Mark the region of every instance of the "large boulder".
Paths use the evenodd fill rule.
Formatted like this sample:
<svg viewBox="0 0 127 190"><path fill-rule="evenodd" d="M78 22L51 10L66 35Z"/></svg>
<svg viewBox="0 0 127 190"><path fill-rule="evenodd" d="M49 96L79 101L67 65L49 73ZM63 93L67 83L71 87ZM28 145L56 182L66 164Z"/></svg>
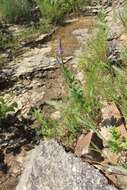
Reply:
<svg viewBox="0 0 127 190"><path fill-rule="evenodd" d="M86 163L82 162L80 158L74 156L73 154L65 152L65 151L62 146L61 146L56 142L52 140L51 141L47 141L41 142L41 144L34 149L29 156L25 164L25 168L22 175L16 188L16 190L116 190L116 188L111 185L109 185L108 180L96 169L90 165Z"/></svg>

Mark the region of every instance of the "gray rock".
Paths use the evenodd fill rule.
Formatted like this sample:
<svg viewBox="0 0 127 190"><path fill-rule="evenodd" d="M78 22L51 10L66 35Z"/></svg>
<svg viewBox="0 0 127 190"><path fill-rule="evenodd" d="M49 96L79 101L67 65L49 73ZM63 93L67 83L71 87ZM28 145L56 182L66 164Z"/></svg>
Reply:
<svg viewBox="0 0 127 190"><path fill-rule="evenodd" d="M51 141L47 141L41 142L41 144L32 151L27 160L25 164L25 168L24 171L16 188L16 190L116 190L116 188L108 184L108 182L106 178L96 169L90 165L86 163L83 163L80 158L75 157L73 154L65 152L63 148L56 142L52 140Z"/></svg>

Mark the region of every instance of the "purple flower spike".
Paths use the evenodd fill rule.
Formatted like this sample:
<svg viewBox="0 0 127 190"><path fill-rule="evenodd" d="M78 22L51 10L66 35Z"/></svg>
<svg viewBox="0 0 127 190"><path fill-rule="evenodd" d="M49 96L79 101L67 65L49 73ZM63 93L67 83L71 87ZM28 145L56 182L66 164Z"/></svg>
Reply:
<svg viewBox="0 0 127 190"><path fill-rule="evenodd" d="M59 38L59 42L58 51L59 55L63 54L64 52L64 48L63 50L61 38Z"/></svg>
<svg viewBox="0 0 127 190"><path fill-rule="evenodd" d="M64 53L64 49L63 48L59 48L58 51L58 52L60 55Z"/></svg>
<svg viewBox="0 0 127 190"><path fill-rule="evenodd" d="M64 48L63 50L62 45L61 38L59 38L58 45L58 52L56 56L56 64L58 64L62 65L63 68L64 66L64 57L63 56L64 52Z"/></svg>

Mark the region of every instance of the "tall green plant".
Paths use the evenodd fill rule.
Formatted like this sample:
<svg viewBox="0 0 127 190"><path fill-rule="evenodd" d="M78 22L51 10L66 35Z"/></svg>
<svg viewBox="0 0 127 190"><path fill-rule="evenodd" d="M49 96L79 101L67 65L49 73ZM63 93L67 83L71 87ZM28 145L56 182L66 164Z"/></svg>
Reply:
<svg viewBox="0 0 127 190"><path fill-rule="evenodd" d="M93 106L93 109L97 103L97 106L100 101L105 100L110 102L114 102L119 108L123 114L126 119L127 115L127 111L126 106L127 108L127 85L126 87L127 81L127 68L124 64L124 67L115 65L110 62L107 56L108 48L107 36L108 34L108 29L105 23L106 22L99 19L99 21L97 27L97 32L95 36L94 36L92 40L88 41L88 44L80 60L79 65L81 69L84 73L86 83L84 87L85 96L88 97L85 99L89 102L93 101L92 102ZM124 63L126 63L126 51L124 51Z"/></svg>

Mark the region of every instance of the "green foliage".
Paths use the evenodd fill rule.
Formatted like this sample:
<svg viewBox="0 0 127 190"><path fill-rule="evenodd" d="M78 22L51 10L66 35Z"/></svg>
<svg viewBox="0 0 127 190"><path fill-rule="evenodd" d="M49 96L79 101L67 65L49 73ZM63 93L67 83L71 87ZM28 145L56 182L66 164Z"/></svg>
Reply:
<svg viewBox="0 0 127 190"><path fill-rule="evenodd" d="M95 116L99 115L100 108L101 106L100 102L100 98L106 93L104 93L104 89L103 87L105 83L105 80L109 80L109 76L107 60L107 55L106 57L107 51L107 29L105 24L100 22L98 25L97 31L96 35L89 40L87 45L84 51L85 52L82 56L79 62L79 66L84 74L86 84L84 87L84 89L85 99L88 105L87 106L87 112L91 115L93 119L97 120L97 117Z"/></svg>
<svg viewBox="0 0 127 190"><path fill-rule="evenodd" d="M126 102L127 98L127 88L126 83L127 85L127 79L126 74L127 76L127 70L125 69L123 70L116 67L112 67L114 68L115 77L111 80L110 81L109 85L112 85L108 88L109 90L109 94L107 90L105 90L107 98L112 99L110 100L114 101L121 111L125 119L127 118L127 100Z"/></svg>
<svg viewBox="0 0 127 190"><path fill-rule="evenodd" d="M32 41L33 40L39 36L39 35L43 33L50 32L52 31L53 27L46 22L46 20L42 22L37 26L32 26L24 28L24 30L19 31L21 32L16 33L13 35L8 31L9 34L8 34L1 32L0 33L0 52L3 51L4 51L8 48L11 48L11 51L14 53L20 46L21 48L21 41L26 42Z"/></svg>
<svg viewBox="0 0 127 190"><path fill-rule="evenodd" d="M85 99L83 89L82 90L81 86L76 80L73 73L68 69L66 69L68 68L64 66L63 73L64 73L64 77L69 88L70 95L70 99L71 97L75 103L80 104L80 106L84 107L83 106L85 103Z"/></svg>
<svg viewBox="0 0 127 190"><path fill-rule="evenodd" d="M105 24L106 23L99 22L96 35L89 41L87 46L84 51L85 52L83 56L81 58L79 64L80 67L84 73L85 78L86 82L84 89L86 100L88 102L93 102L93 108L97 106L100 101L99 99L105 100L110 102L114 102L121 110L125 118L126 118L127 114L127 86L126 88L127 80L127 68L126 66L122 67L122 65L120 66L114 65L110 62L109 61L107 55L107 49L108 45L107 42L107 38L108 30ZM126 57L127 57L125 53L124 54L124 62L125 64L127 60Z"/></svg>
<svg viewBox="0 0 127 190"><path fill-rule="evenodd" d="M45 117L45 115L39 110L35 110L31 113L36 119L42 127L39 130L39 134L43 136L44 137L49 137L47 138L55 137L56 133L58 138L60 135L62 139L64 135L65 136L69 138L67 139L73 139L85 129L89 131L90 129L95 130L94 121L90 118L92 113L94 118L95 114L94 113L95 110L92 111L91 105L87 101L86 103L84 93L83 91L80 84L75 78L73 73L66 67L65 66L61 68L65 78L65 80L69 90L69 95L67 98L66 106L63 101L63 103L56 108L60 109L62 117L59 122L59 125L57 122L57 128L55 127L54 122L50 119ZM64 131L62 135L60 131Z"/></svg>
<svg viewBox="0 0 127 190"><path fill-rule="evenodd" d="M107 29L105 24L100 21L97 26L98 27L96 35L88 42L87 49L85 49L85 53L82 57L80 61L80 67L85 74L85 78L86 82L84 87L82 87L80 83L76 80L73 73L68 69L64 66L65 67L62 67L64 75L65 80L68 86L69 92L69 98L68 96L66 107L64 106L62 111L63 115L63 125L65 125L69 131L71 133L75 136L85 129L88 130L93 129L91 130L97 131L95 126L100 122L101 115L100 114L101 105L100 100L100 95L102 95L102 93L100 93L100 87L102 87L105 79L101 76L107 76L108 72L107 55L106 57L107 51ZM104 16L103 19L105 18Z"/></svg>
<svg viewBox="0 0 127 190"><path fill-rule="evenodd" d="M46 22L42 22L37 26L33 26L27 27L23 30L13 37L13 39L14 39L16 43L15 45L20 45L20 42L23 41L28 41L34 39L40 35L42 33L50 32L51 30L51 26L45 21Z"/></svg>
<svg viewBox="0 0 127 190"><path fill-rule="evenodd" d="M41 15L43 18L48 19L50 23L61 24L63 23L64 19L64 15L70 12L74 11L78 11L82 6L86 4L87 1L82 0L76 1L78 0L36 0L37 3L40 9Z"/></svg>
<svg viewBox="0 0 127 190"><path fill-rule="evenodd" d="M126 30L127 26L127 1L125 0L124 3L124 7L121 12L120 10L119 13L119 17L122 23Z"/></svg>
<svg viewBox="0 0 127 190"><path fill-rule="evenodd" d="M10 47L10 46L13 41L13 37L14 36L5 34L2 32L0 32L0 51L2 51L9 47Z"/></svg>
<svg viewBox="0 0 127 190"><path fill-rule="evenodd" d="M121 59L123 63L123 66L126 67L127 65L127 46L125 44L121 49Z"/></svg>
<svg viewBox="0 0 127 190"><path fill-rule="evenodd" d="M99 10L97 17L98 15L98 21L104 23L106 23L106 18L107 14L105 10L102 8Z"/></svg>
<svg viewBox="0 0 127 190"><path fill-rule="evenodd" d="M0 0L0 19L4 20L10 23L18 22L24 20L31 20L32 16L32 12L33 8L37 5L39 7L38 14L39 16L39 10L41 13L42 18L48 20L50 24L51 23L63 23L63 17L66 13L78 11L85 5L88 3L88 0L78 0L80 1L74 0L30 0L8 0Z"/></svg>
<svg viewBox="0 0 127 190"><path fill-rule="evenodd" d="M123 151L127 150L127 139L125 140L126 139L121 139L121 135L118 128L113 127L111 130L112 137L110 141L109 140L108 145L111 151L115 153L119 153Z"/></svg>
<svg viewBox="0 0 127 190"><path fill-rule="evenodd" d="M79 116L80 118L80 113L78 108L76 109L73 104L71 105L72 104L67 104L69 105L65 107L67 108L64 108L62 112L63 118L63 125L65 125L68 131L69 132L73 134L75 136L81 132L81 124L78 120Z"/></svg>
<svg viewBox="0 0 127 190"><path fill-rule="evenodd" d="M17 104L15 103L8 105L6 101L5 102L4 98L0 97L0 120L6 117L6 115L10 112L16 111L15 110L15 109L17 106Z"/></svg>
<svg viewBox="0 0 127 190"><path fill-rule="evenodd" d="M75 79L74 75L68 68L64 66L63 68L63 72L65 80L69 90L69 96L66 101L67 101L66 105L67 106L63 105L62 110L63 120L61 121L62 125L66 126L71 136L72 133L74 137L75 136L79 134L84 129L88 130L93 129L95 129L94 120L96 118L95 109L93 109L93 104L92 106L91 101L87 101L87 97L86 97L82 87L81 88L81 84ZM95 102L97 101L93 101L95 106L96 103ZM96 107L97 109L97 106Z"/></svg>
<svg viewBox="0 0 127 190"><path fill-rule="evenodd" d="M69 11L72 12L70 11L76 12L80 11L81 8L83 8L83 6L87 5L89 1L87 0L77 0L79 1L75 0L64 0L63 4L64 4L65 9L68 13Z"/></svg>
<svg viewBox="0 0 127 190"><path fill-rule="evenodd" d="M9 22L13 23L14 22L18 22L16 21L21 20L23 19L27 20L31 19L32 14L31 16L32 2L31 4L29 0L0 0L0 15L1 19L3 19Z"/></svg>
<svg viewBox="0 0 127 190"><path fill-rule="evenodd" d="M63 19L64 11L63 9L60 9L60 5L59 2L46 0L37 0L37 3L39 7L41 14L41 15L43 18L48 20L50 24L51 23L59 23L57 22L61 23Z"/></svg>
<svg viewBox="0 0 127 190"><path fill-rule="evenodd" d="M56 125L55 121L54 121L50 119L45 117L43 113L42 114L41 110L37 109L34 109L32 112L32 116L36 119L41 126L38 130L38 133L40 136L50 138L55 137L56 133Z"/></svg>
<svg viewBox="0 0 127 190"><path fill-rule="evenodd" d="M37 13L37 21L39 21L39 17L40 17L40 21L37 25L30 27L24 28L26 29L22 31L15 34L14 33L13 39L4 34L0 32L0 50L4 50L9 47L13 48L13 51L17 50L15 49L21 46L21 41L23 40L29 42L29 39L37 37L40 33L44 32L50 32L53 27L53 24L62 24L64 21L64 16L68 13L72 12L73 11L77 11L83 6L87 3L87 0L78 0L80 1L72 0L20 0L0 0L0 22L11 23L23 23L23 21L28 21L35 20L34 16L35 18ZM38 7L38 9L35 8Z"/></svg>
<svg viewBox="0 0 127 190"><path fill-rule="evenodd" d="M107 52L108 42L107 43L108 28L105 22L105 13L103 18L99 19L97 26L96 33L89 41L79 62L79 66L81 70L84 74L85 81L85 85L81 86L75 79L74 75L69 70L65 68L64 72L64 76L68 85L69 89L69 93L70 95L67 100L66 108L63 108L63 116L64 114L63 121L67 127L69 131L76 135L84 129L88 130L92 129L99 134L96 127L99 123L101 118L101 106L102 108L101 102L105 101L110 102L114 102L119 108L122 112L125 118L127 114L127 86L126 88L127 80L127 72L126 67L119 67L110 63L107 56ZM121 146L123 149L126 144L121 144Z"/></svg>
<svg viewBox="0 0 127 190"><path fill-rule="evenodd" d="M5 49L8 43L8 42L2 33L1 31L0 33L0 50L1 50Z"/></svg>
<svg viewBox="0 0 127 190"><path fill-rule="evenodd" d="M80 107L78 107L78 105L68 101L67 105L66 103L66 108L65 106L63 107L61 113L62 111L62 117L63 115L60 125L62 125L66 126L66 128L70 135L73 134L74 138L75 137L80 134L84 130L88 131L92 129L93 130L95 130L95 125L94 121L90 118L90 116L87 112L86 113L84 108L84 110Z"/></svg>

